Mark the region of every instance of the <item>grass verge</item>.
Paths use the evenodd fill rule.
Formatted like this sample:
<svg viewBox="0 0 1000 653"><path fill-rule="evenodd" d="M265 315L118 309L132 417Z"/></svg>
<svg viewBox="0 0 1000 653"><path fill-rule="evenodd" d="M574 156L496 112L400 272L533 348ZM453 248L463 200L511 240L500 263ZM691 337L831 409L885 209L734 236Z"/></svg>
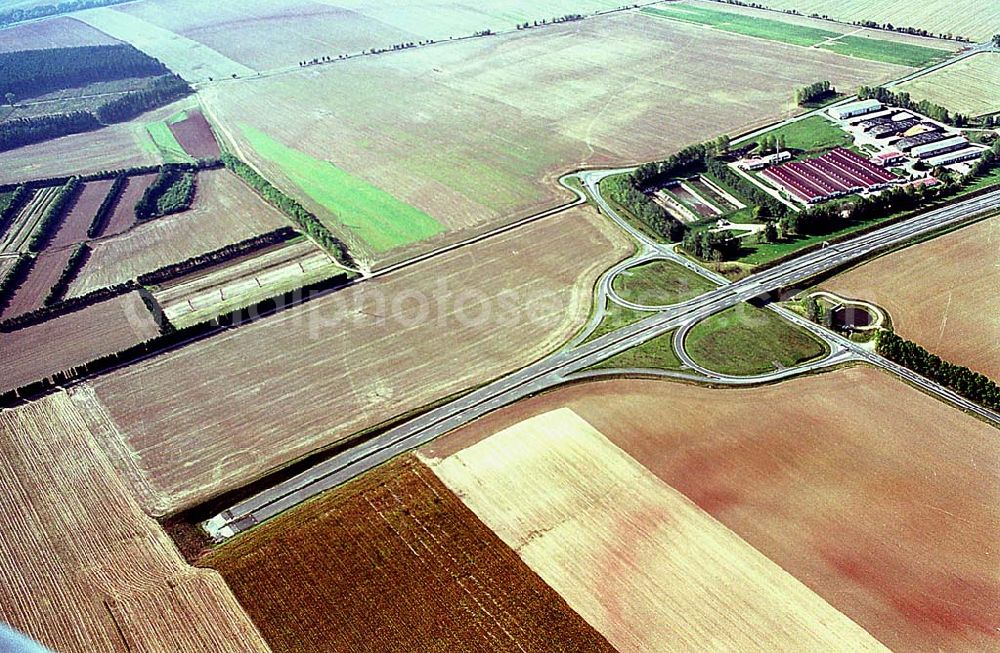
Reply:
<svg viewBox="0 0 1000 653"><path fill-rule="evenodd" d="M788 322L773 312L759 308L747 303L742 303L699 322L688 335L684 345L692 360L710 370L727 375L746 376L770 372L776 369L791 367L821 357L827 353L826 346L807 332Z"/></svg>
<svg viewBox="0 0 1000 653"><path fill-rule="evenodd" d="M655 260L626 270L616 276L612 284L614 291L624 300L639 304L654 306L663 306L687 301L716 287L711 281L671 261L663 260Z"/></svg>
<svg viewBox="0 0 1000 653"><path fill-rule="evenodd" d="M169 127L168 122L155 122L146 125L146 130L157 150L167 163L195 163L194 159L187 153L176 139Z"/></svg>
<svg viewBox="0 0 1000 653"><path fill-rule="evenodd" d="M681 371L683 367L673 348L672 341L674 333L670 332L661 335L633 348L612 357L593 366L588 369L657 369L673 371Z"/></svg>

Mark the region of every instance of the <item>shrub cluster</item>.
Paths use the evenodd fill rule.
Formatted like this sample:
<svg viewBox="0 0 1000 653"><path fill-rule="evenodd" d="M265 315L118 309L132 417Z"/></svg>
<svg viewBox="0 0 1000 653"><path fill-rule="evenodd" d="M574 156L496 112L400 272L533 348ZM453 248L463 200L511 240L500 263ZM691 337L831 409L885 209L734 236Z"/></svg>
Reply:
<svg viewBox="0 0 1000 653"><path fill-rule="evenodd" d="M161 170L154 182L147 187L135 206L136 220L143 221L179 212L189 209L194 198L196 187L195 175L189 170L174 164L166 164Z"/></svg>

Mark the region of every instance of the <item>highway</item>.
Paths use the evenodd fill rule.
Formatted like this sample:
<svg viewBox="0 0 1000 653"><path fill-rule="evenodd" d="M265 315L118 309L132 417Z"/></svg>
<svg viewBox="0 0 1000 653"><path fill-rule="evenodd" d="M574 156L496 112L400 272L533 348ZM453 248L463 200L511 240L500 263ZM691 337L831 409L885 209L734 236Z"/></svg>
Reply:
<svg viewBox="0 0 1000 653"><path fill-rule="evenodd" d="M572 348L565 348L544 359L397 426L225 510L202 524L217 541L224 540L296 505L496 409L562 383L588 367L659 336L695 323L747 300L769 297L770 292L792 288L819 274L864 259L881 250L961 222L1000 206L1000 190L956 203L810 253L732 283L727 283L684 303L667 307L646 319ZM1000 416L959 397L947 389L886 360L777 306L785 317L836 344L833 352L843 360L860 359L885 369L928 392L1000 426ZM708 272L662 245L653 242L630 227L607 205L597 186L601 179L621 171L590 171L577 174L603 211L640 241L644 254L670 258L703 274ZM611 276L606 274L601 283L610 283ZM714 375L721 383L727 379Z"/></svg>

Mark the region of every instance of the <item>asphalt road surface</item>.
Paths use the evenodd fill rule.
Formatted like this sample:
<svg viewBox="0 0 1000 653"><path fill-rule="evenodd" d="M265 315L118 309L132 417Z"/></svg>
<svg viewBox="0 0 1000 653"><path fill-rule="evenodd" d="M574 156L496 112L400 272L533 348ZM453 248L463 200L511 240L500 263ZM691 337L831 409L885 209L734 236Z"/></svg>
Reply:
<svg viewBox="0 0 1000 653"><path fill-rule="evenodd" d="M694 323L747 300L768 296L773 291L788 289L816 275L868 257L877 251L966 220L1000 206L1000 190L976 198L962 201L801 256L780 265L717 288L687 302L671 306L650 317L570 349L564 349L540 361L427 412L331 458L283 482L237 504L204 523L208 532L221 541L396 457L496 409L562 383L573 374L656 337ZM833 340L852 355L883 368L934 395L1000 426L1000 415L965 400L945 388L861 348L851 341L822 330L823 340ZM601 179L618 171L593 171L579 174L588 190L607 216L626 226L600 195L597 185ZM696 265L626 227L644 246L689 266ZM784 316L815 333L821 328L786 310Z"/></svg>

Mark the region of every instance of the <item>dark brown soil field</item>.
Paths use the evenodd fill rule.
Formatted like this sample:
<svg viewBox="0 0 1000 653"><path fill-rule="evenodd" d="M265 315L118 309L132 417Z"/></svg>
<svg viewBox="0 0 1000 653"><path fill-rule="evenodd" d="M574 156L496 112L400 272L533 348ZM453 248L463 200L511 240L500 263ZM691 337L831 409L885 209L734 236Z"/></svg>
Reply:
<svg viewBox="0 0 1000 653"><path fill-rule="evenodd" d="M7 308L2 311L2 318L9 318L41 307L49 291L59 278L72 253L72 248L66 248L50 252L44 252L38 256L28 276L18 288Z"/></svg>
<svg viewBox="0 0 1000 653"><path fill-rule="evenodd" d="M59 248L81 243L87 240L87 231L97 211L114 181L112 180L101 180L99 181L89 182L84 185L72 207L64 219L62 225L49 244L49 249Z"/></svg>
<svg viewBox="0 0 1000 653"><path fill-rule="evenodd" d="M271 521L226 545L203 562L220 573L276 653L421 653L448 652L613 652L612 648L511 550L448 490L430 470L410 456L395 461Z"/></svg>
<svg viewBox="0 0 1000 653"><path fill-rule="evenodd" d="M141 197L146 188L156 179L156 173L130 177L121 193L111 218L101 236L117 235L130 229L136 223L134 207L136 203Z"/></svg>
<svg viewBox="0 0 1000 653"><path fill-rule="evenodd" d="M432 444L427 455L439 458L519 421L560 407L569 407L669 485L679 490L894 651L997 651L1000 643L1000 508L1000 442L996 430L876 370L857 367L760 388L723 391L658 381L624 380L574 385L525 401Z"/></svg>
<svg viewBox="0 0 1000 653"><path fill-rule="evenodd" d="M174 136L188 154L196 158L212 158L220 156L220 150L210 126L201 111L190 111L186 120L171 124L169 127Z"/></svg>
<svg viewBox="0 0 1000 653"><path fill-rule="evenodd" d="M150 313L137 293L129 293L44 322L8 333L0 333L0 359L2 366L0 377L0 392L18 387L111 353L117 352L156 336L158 329Z"/></svg>

